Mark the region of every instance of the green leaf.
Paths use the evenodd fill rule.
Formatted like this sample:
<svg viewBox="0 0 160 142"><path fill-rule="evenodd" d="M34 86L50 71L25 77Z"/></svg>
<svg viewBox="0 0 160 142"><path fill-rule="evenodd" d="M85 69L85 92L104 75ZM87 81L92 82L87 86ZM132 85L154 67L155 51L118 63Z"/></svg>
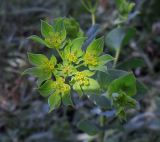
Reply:
<svg viewBox="0 0 160 142"><path fill-rule="evenodd" d="M93 53L94 54L98 56L99 55L103 52L104 42L104 38L102 37L100 38L99 38L93 41L88 47L86 51L87 52Z"/></svg>
<svg viewBox="0 0 160 142"><path fill-rule="evenodd" d="M50 112L55 109L59 107L61 103L61 95L57 93L55 93L51 95L50 96L48 99L48 103L50 107L50 111L48 112Z"/></svg>
<svg viewBox="0 0 160 142"><path fill-rule="evenodd" d="M111 103L106 97L102 95L92 94L87 94L87 95L91 101L97 105L101 108L106 109L110 109L111 107Z"/></svg>
<svg viewBox="0 0 160 142"><path fill-rule="evenodd" d="M110 97L113 93L118 93L122 91L126 93L128 96L132 96L136 94L136 80L134 75L132 74L134 73L128 73L128 74L118 78L118 79L113 80L108 87L108 93Z"/></svg>
<svg viewBox="0 0 160 142"><path fill-rule="evenodd" d="M142 58L132 57L134 58L130 58L124 61L117 65L117 68L120 69L130 70L131 69L136 69L138 67L144 67L145 65L145 63L143 59Z"/></svg>
<svg viewBox="0 0 160 142"><path fill-rule="evenodd" d="M89 135L93 136L94 135L95 135L101 131L101 129L93 123L91 121L87 120L83 120L78 123L78 128L83 131Z"/></svg>
<svg viewBox="0 0 160 142"><path fill-rule="evenodd" d="M146 85L142 82L138 80L136 81L137 95L135 97L136 100L140 100L144 98L144 97L147 93L149 90Z"/></svg>
<svg viewBox="0 0 160 142"><path fill-rule="evenodd" d="M97 91L101 90L100 89L100 87L97 81L91 78L89 78L89 85L87 86L82 86L82 90L85 92L92 92L90 93Z"/></svg>
<svg viewBox="0 0 160 142"><path fill-rule="evenodd" d="M78 82L75 82L73 85L73 90L75 90L78 94L78 95L82 96L83 94L82 88L81 87Z"/></svg>
<svg viewBox="0 0 160 142"><path fill-rule="evenodd" d="M105 39L106 44L108 47L113 49L116 50L119 48L123 47L124 45L128 44L129 40L135 35L136 31L134 28L129 28L119 27L115 29L114 29L110 32L108 33Z"/></svg>
<svg viewBox="0 0 160 142"><path fill-rule="evenodd" d="M88 70L85 70L81 72L83 73L87 76L90 77L94 75L95 73L96 72L92 72Z"/></svg>
<svg viewBox="0 0 160 142"><path fill-rule="evenodd" d="M60 39L61 37L62 41L64 41L66 37L66 33L67 35L64 23L63 18L56 18L55 20L54 18L53 31L53 32L57 33L56 32L60 34Z"/></svg>
<svg viewBox="0 0 160 142"><path fill-rule="evenodd" d="M69 106L70 104L72 107L73 103L71 98L71 94L62 94L62 101L65 106Z"/></svg>
<svg viewBox="0 0 160 142"><path fill-rule="evenodd" d="M107 66L101 65L97 65L99 66L89 66L89 69L92 71L96 71L107 72Z"/></svg>
<svg viewBox="0 0 160 142"><path fill-rule="evenodd" d="M36 83L39 88L45 80L40 78L36 80L38 81Z"/></svg>
<svg viewBox="0 0 160 142"><path fill-rule="evenodd" d="M109 70L106 71L108 72L100 72L102 71L97 72L96 77L98 82L99 82L101 89L107 90L110 83L114 80L120 77L121 76L122 76L128 73L125 71L113 69L109 69Z"/></svg>
<svg viewBox="0 0 160 142"><path fill-rule="evenodd" d="M110 61L114 60L114 58L110 55L106 54L99 57L99 63L100 65L104 65Z"/></svg>
<svg viewBox="0 0 160 142"><path fill-rule="evenodd" d="M29 62L33 65L38 66L46 64L47 61L48 63L48 59L45 55L41 54L35 54L28 52L28 56Z"/></svg>
<svg viewBox="0 0 160 142"><path fill-rule="evenodd" d="M135 3L129 2L125 0L116 0L116 4L120 13L120 15L124 16L128 16L128 15L132 10L135 5Z"/></svg>
<svg viewBox="0 0 160 142"><path fill-rule="evenodd" d="M63 53L62 51L63 55L64 57L65 55L70 53L71 51L71 45L72 45L70 41L65 47Z"/></svg>
<svg viewBox="0 0 160 142"><path fill-rule="evenodd" d="M66 31L68 37L72 39L76 38L79 32L80 26L79 28L79 23L73 18L64 18L64 23Z"/></svg>
<svg viewBox="0 0 160 142"><path fill-rule="evenodd" d="M44 84L41 85L38 89L40 93L43 97L46 97L53 93L54 89L55 91L53 84L55 83L51 80L47 80Z"/></svg>
<svg viewBox="0 0 160 142"><path fill-rule="evenodd" d="M35 35L33 35L27 38L30 39L43 45L48 46L46 47L51 48L43 39Z"/></svg>
<svg viewBox="0 0 160 142"><path fill-rule="evenodd" d="M51 64L56 65L57 64L57 60L55 56L53 54L50 59L50 63L53 63Z"/></svg>
<svg viewBox="0 0 160 142"><path fill-rule="evenodd" d="M32 67L34 68L29 68L25 70L22 74L23 75L28 74L32 76L40 78L42 80L46 80L51 78L51 72L45 72L43 68L37 67Z"/></svg>
<svg viewBox="0 0 160 142"><path fill-rule="evenodd" d="M71 48L71 52L75 53L79 56L78 57L82 55L83 54L82 49L81 49L83 44L86 39L86 37L79 37L81 38L77 38L73 40Z"/></svg>
<svg viewBox="0 0 160 142"><path fill-rule="evenodd" d="M44 37L50 36L48 35L50 34L48 33L53 32L53 27L50 25L45 21L41 20L41 33L43 36Z"/></svg>

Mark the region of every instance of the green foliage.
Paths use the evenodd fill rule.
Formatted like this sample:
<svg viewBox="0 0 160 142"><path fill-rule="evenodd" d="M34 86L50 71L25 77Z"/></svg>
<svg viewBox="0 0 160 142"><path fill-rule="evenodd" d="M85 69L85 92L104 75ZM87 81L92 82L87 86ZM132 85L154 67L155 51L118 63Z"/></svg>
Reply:
<svg viewBox="0 0 160 142"><path fill-rule="evenodd" d="M93 94L100 91L100 85L93 77L96 72L104 67L107 62L108 62L114 59L111 55L103 54L103 50L104 42L103 38L96 39L93 41L91 43L85 51L82 50L82 46L86 39L86 37L81 36L74 34L75 38L73 39L71 38L70 32L75 29L71 27L68 28L70 22L76 23L74 19L61 18L57 18L52 25L42 20L41 23L41 33L44 39L42 39L37 36L31 36L30 38L50 48L55 48L62 60L57 62L56 56L52 55L49 60L44 54L38 54L28 53L28 57L29 61L34 67L25 70L23 74L29 74L37 77L38 83L38 90L43 97L48 97L48 102L50 107L50 111L60 106L61 102L65 105L73 105L71 98L71 89L75 90L80 95L89 93Z"/></svg>
<svg viewBox="0 0 160 142"><path fill-rule="evenodd" d="M119 90L121 93L121 91L126 93L127 95L132 96L136 93L136 85L135 87L136 80L133 74L131 73L128 74L123 76L119 78L114 80L115 81L112 81L108 87L108 93L110 97L111 97L113 93L119 93Z"/></svg>
<svg viewBox="0 0 160 142"><path fill-rule="evenodd" d="M133 9L135 5L136 4L132 2L128 2L128 0L115 0L116 4L117 7L119 12L119 16L117 22L117 24L125 22L127 20L130 13Z"/></svg>
<svg viewBox="0 0 160 142"><path fill-rule="evenodd" d="M145 65L145 64L142 58L133 57L135 58L130 58L124 61L117 65L118 70L119 69L123 69L127 70L136 69L138 67L144 67Z"/></svg>
<svg viewBox="0 0 160 142"><path fill-rule="evenodd" d="M81 49L87 37L77 35L79 28L77 22L73 19L61 18L57 18L52 25L42 20L41 23L41 33L44 39L42 39L37 36L31 36L30 38L50 48L56 49L61 59L59 62L53 54L49 60L44 54L38 54L28 53L28 57L29 61L34 67L25 70L23 74L29 74L37 77L38 83L38 90L43 97L48 97L48 101L51 111L59 107L62 102L65 106L73 105L71 97L72 90L76 91L81 97L83 94L90 95L89 98L100 106L104 108L105 107L104 102L108 104L107 98L111 101L114 107L116 107L117 113L120 116L126 112L122 112L129 106L133 106L135 102L131 97L136 94L136 82L135 78L133 74L118 70L110 69L108 71L106 64L114 59L111 55L103 53L104 43L104 39L103 37L93 40L88 46L85 51ZM135 30L131 28L120 28L122 27L112 30L107 36L106 41L108 46L116 50L122 46L128 43L130 38L132 37L135 32ZM107 92L108 96L102 96L99 94ZM76 35L70 35L74 30ZM73 27L68 26L73 22ZM106 97L106 100L101 100Z"/></svg>
<svg viewBox="0 0 160 142"><path fill-rule="evenodd" d="M64 23L67 35L69 38L73 39L82 34L83 34L81 30L80 31L79 23L73 18L64 18Z"/></svg>
<svg viewBox="0 0 160 142"><path fill-rule="evenodd" d="M136 80L133 74L131 73L129 73L125 75L120 77L119 78L114 80L109 84L107 94L108 98L110 98L114 107L117 109L117 113L121 119L125 118L125 109L128 107L134 107L132 108L136 107L136 101L131 97L136 94Z"/></svg>
<svg viewBox="0 0 160 142"><path fill-rule="evenodd" d="M98 1L99 0L82 0L82 3L83 5L86 9L88 11L91 13L95 13L96 9L97 9Z"/></svg>
<svg viewBox="0 0 160 142"><path fill-rule="evenodd" d="M132 37L133 39L134 34L135 36L136 30L133 28L119 27L117 28L116 28L111 31L106 35L105 40L106 44L109 48L113 48L111 49L117 50L127 44Z"/></svg>
<svg viewBox="0 0 160 142"><path fill-rule="evenodd" d="M83 48L84 43L86 42L87 37L84 36L83 32L80 28L78 23L72 18L56 18L52 25L45 21L41 20L41 30L42 38L35 35L28 37L31 39L49 48L57 50L58 56L62 59L58 60L56 56L52 54L49 60L45 55L41 54L28 53L28 57L29 61L34 67L25 70L23 74L29 74L37 78L37 89L42 96L48 98L48 103L51 111L57 108L62 104L66 106L73 105L72 98L72 94L74 90L79 96L85 95L98 106L103 109L109 110L112 106L115 108L117 116L121 119L125 118L127 108L131 108L136 106L136 101L132 98L136 93L136 87L137 83L133 73L128 72L121 70L114 69L114 67L108 68L108 63L117 60L110 55L103 52L104 48L104 37L93 39L85 50ZM108 47L114 49L116 52L122 47L128 43L135 33L135 28L130 28L118 27L110 32L106 37L105 41ZM82 121L78 124L79 129L84 131L90 135L94 135L102 131L98 126L97 126L86 120ZM93 14L96 9L97 3L94 5L91 0L82 0L83 3L87 10ZM130 12L131 8L122 10L121 6L126 6L127 1L122 5L116 1L121 11L121 15L125 15Z"/></svg>
<svg viewBox="0 0 160 142"><path fill-rule="evenodd" d="M101 131L100 128L93 123L88 120L83 120L78 123L78 128L83 131L90 135L95 135Z"/></svg>
<svg viewBox="0 0 160 142"><path fill-rule="evenodd" d="M99 39L94 40L88 47L86 50L86 52L84 56L84 62L85 66L86 66L91 70L95 70L104 71L104 72L106 71L106 67L104 65L110 61L112 61L114 58L111 56L106 54L102 55L101 55L103 52L104 43L104 39L103 38L99 38Z"/></svg>

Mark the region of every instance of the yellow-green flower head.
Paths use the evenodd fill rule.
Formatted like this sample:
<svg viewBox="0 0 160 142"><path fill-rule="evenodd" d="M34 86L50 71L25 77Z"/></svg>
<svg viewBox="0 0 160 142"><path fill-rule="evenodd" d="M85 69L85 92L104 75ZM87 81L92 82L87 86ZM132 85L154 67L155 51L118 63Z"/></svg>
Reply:
<svg viewBox="0 0 160 142"><path fill-rule="evenodd" d="M77 72L74 78L74 80L78 82L80 86L81 84L82 86L85 85L85 86L89 85L89 79L87 78L87 74L86 74L83 72Z"/></svg>
<svg viewBox="0 0 160 142"><path fill-rule="evenodd" d="M70 86L69 85L65 83L65 79L61 77L58 77L56 81L54 82L53 86L57 91L58 92L64 94L70 92Z"/></svg>
<svg viewBox="0 0 160 142"><path fill-rule="evenodd" d="M81 50L83 44L86 39L86 37L79 37L81 38L77 38L72 41L70 41L66 47L64 49L63 55L64 57L68 62L78 64L80 60L80 59L83 55L83 53L82 48Z"/></svg>
<svg viewBox="0 0 160 142"><path fill-rule="evenodd" d="M87 52L84 56L84 62L86 65L97 66L98 64L98 60L97 56L93 55L95 54L89 53Z"/></svg>
<svg viewBox="0 0 160 142"><path fill-rule="evenodd" d="M64 66L63 70L62 68L63 73L68 75L73 73L74 69L73 66L69 65L68 66Z"/></svg>
<svg viewBox="0 0 160 142"><path fill-rule="evenodd" d="M75 53L69 53L66 55L66 59L70 62L73 62L74 63L78 61L78 58Z"/></svg>
<svg viewBox="0 0 160 142"><path fill-rule="evenodd" d="M44 65L44 68L46 72L49 72L54 70L55 66L52 62L48 61L46 61Z"/></svg>
<svg viewBox="0 0 160 142"><path fill-rule="evenodd" d="M57 62L55 56L52 56L49 61L48 59L44 61L44 63L40 66L44 69L45 73L54 72L56 63Z"/></svg>
<svg viewBox="0 0 160 142"><path fill-rule="evenodd" d="M64 64L58 64L57 72L58 70L57 75L58 76L63 76L64 78L70 76L71 76L77 71L75 67L67 62L62 63Z"/></svg>
<svg viewBox="0 0 160 142"><path fill-rule="evenodd" d="M45 40L48 45L52 47L59 48L60 48L61 43L62 45L63 39L61 37L60 33L56 32L54 33L50 33L48 37L45 38Z"/></svg>

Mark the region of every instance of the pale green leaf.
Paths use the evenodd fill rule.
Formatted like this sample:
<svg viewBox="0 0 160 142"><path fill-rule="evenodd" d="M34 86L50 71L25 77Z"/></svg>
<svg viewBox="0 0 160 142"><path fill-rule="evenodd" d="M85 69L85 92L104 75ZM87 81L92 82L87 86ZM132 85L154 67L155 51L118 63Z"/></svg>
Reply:
<svg viewBox="0 0 160 142"><path fill-rule="evenodd" d="M89 78L89 85L85 86L85 85L82 86L82 90L85 92L92 92L99 91L100 87L98 82L95 80L91 78Z"/></svg>
<svg viewBox="0 0 160 142"><path fill-rule="evenodd" d="M55 20L54 18L53 29L54 34L55 33L59 33L60 35L61 40L62 38L62 41L64 41L66 37L66 33L67 35L64 23L63 18L56 18Z"/></svg>
<svg viewBox="0 0 160 142"><path fill-rule="evenodd" d="M89 69L92 71L96 71L107 72L107 66L103 65L100 65L96 66L89 66Z"/></svg>
<svg viewBox="0 0 160 142"><path fill-rule="evenodd" d="M43 39L35 35L33 35L27 38L30 39L43 45L49 47L47 48L51 48Z"/></svg>
<svg viewBox="0 0 160 142"><path fill-rule="evenodd" d="M86 37L79 37L81 38L77 38L72 41L71 51L72 53L76 53L77 56L81 56L83 54L82 49L81 49L83 44L86 39Z"/></svg>
<svg viewBox="0 0 160 142"><path fill-rule="evenodd" d="M73 90L75 90L78 94L78 95L82 96L83 94L82 88L81 87L78 82L75 82L73 85Z"/></svg>
<svg viewBox="0 0 160 142"><path fill-rule="evenodd" d="M53 54L50 59L50 63L53 63L51 64L56 65L57 64L57 60L55 56Z"/></svg>
<svg viewBox="0 0 160 142"><path fill-rule="evenodd" d="M28 53L28 58L30 63L33 65L38 66L46 64L47 61L48 63L48 59L45 55L41 54L36 54L28 52L27 55Z"/></svg>
<svg viewBox="0 0 160 142"><path fill-rule="evenodd" d="M62 94L62 101L65 106L67 106L71 105L72 107L73 104L70 92L69 94Z"/></svg>
<svg viewBox="0 0 160 142"><path fill-rule="evenodd" d="M96 72L92 72L88 70L85 70L81 72L83 73L89 77L94 75L95 73Z"/></svg>
<svg viewBox="0 0 160 142"><path fill-rule="evenodd" d="M55 109L59 107L61 103L61 95L57 93L55 93L51 95L50 96L48 99L48 103L50 107L50 112Z"/></svg>
<svg viewBox="0 0 160 142"><path fill-rule="evenodd" d="M45 21L41 20L41 34L44 36L42 37L46 37L50 35L48 34L51 32L53 32L53 27Z"/></svg>
<svg viewBox="0 0 160 142"><path fill-rule="evenodd" d="M99 38L93 41L87 48L86 52L93 53L93 54L98 56L99 55L103 52L104 42L104 38L102 37L100 38Z"/></svg>
<svg viewBox="0 0 160 142"><path fill-rule="evenodd" d="M43 97L46 97L53 93L53 92L55 89L53 85L54 85L54 82L51 80L47 80L46 82L41 85L38 89L38 90Z"/></svg>
<svg viewBox="0 0 160 142"><path fill-rule="evenodd" d="M109 62L115 59L110 55L106 54L104 55L103 55L98 58L99 62L100 65L104 65Z"/></svg>
<svg viewBox="0 0 160 142"><path fill-rule="evenodd" d="M32 67L34 68L29 68L27 69L22 73L23 75L28 74L32 76L40 78L41 80L45 80L50 79L52 74L50 73L52 72L45 72L43 68L37 67Z"/></svg>

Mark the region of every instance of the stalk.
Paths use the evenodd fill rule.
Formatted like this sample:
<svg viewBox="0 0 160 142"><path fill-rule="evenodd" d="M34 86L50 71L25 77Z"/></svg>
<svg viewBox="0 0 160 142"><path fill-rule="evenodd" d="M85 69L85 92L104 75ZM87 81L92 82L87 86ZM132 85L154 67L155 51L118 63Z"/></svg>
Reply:
<svg viewBox="0 0 160 142"><path fill-rule="evenodd" d="M63 61L63 59L62 55L59 50L59 49L56 48L56 50Z"/></svg>
<svg viewBox="0 0 160 142"><path fill-rule="evenodd" d="M115 59L113 64L113 68L115 68L117 64L119 57L120 53L120 49L119 47L116 51Z"/></svg>
<svg viewBox="0 0 160 142"><path fill-rule="evenodd" d="M100 133L98 138L98 142L104 142L105 131L103 131L101 132ZM105 116L100 116L100 126L103 128L105 124L106 120Z"/></svg>
<svg viewBox="0 0 160 142"><path fill-rule="evenodd" d="M91 14L92 22L92 26L95 25L96 17L95 18L95 13L93 11Z"/></svg>

